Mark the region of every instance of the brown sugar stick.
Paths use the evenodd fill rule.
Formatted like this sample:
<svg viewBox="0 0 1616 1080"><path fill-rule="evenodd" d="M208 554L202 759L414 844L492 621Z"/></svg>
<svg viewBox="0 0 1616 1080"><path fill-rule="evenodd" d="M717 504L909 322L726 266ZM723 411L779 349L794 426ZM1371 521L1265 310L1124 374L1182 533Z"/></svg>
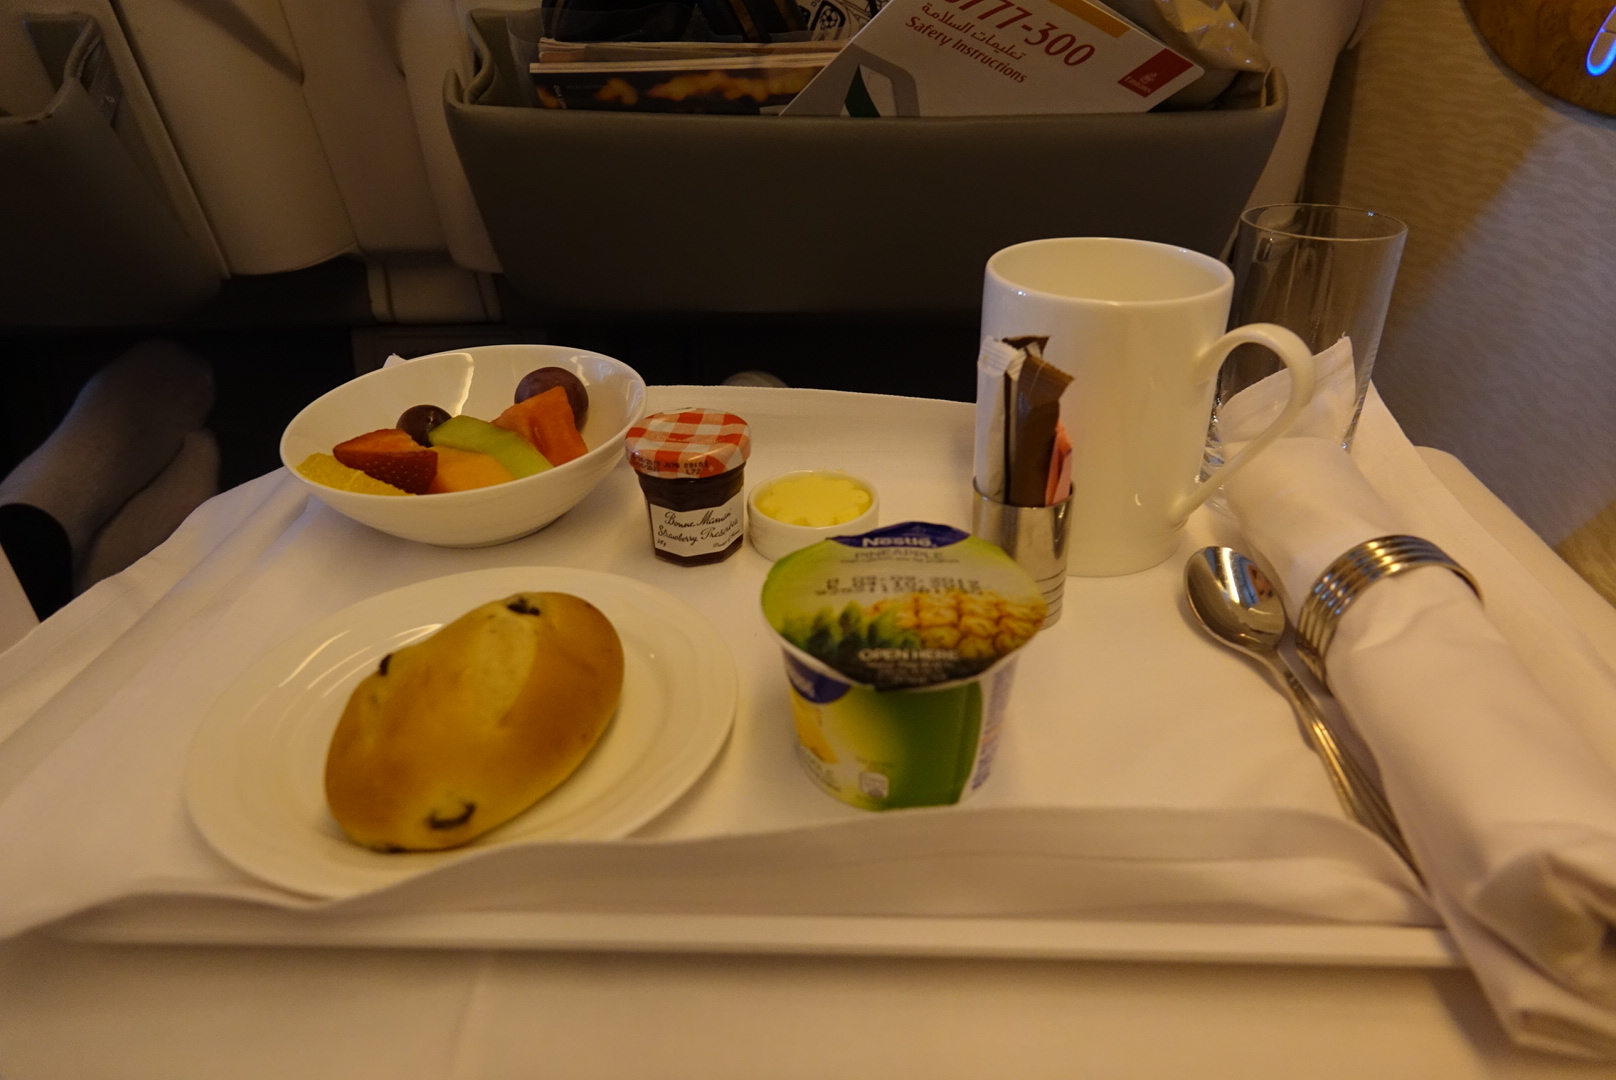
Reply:
<svg viewBox="0 0 1616 1080"><path fill-rule="evenodd" d="M1012 505L1031 507L1045 506L1050 464L1056 443L1056 426L1060 417L1060 398L1073 377L1029 352L1015 380L1011 431L1006 438L1009 446L1007 501Z"/></svg>

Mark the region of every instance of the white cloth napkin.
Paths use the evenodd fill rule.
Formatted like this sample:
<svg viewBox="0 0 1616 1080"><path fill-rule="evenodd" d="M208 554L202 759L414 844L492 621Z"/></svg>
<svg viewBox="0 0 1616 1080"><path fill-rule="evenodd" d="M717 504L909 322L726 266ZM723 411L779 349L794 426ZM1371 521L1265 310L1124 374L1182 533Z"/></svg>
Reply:
<svg viewBox="0 0 1616 1080"><path fill-rule="evenodd" d="M1335 344L1315 355L1316 380L1314 394L1292 427L1291 434L1309 433L1322 435L1330 431L1344 432L1352 418L1357 401L1357 384L1350 338L1344 336ZM1290 373L1282 369L1239 391L1217 408L1216 431L1220 440L1233 448L1258 436L1279 417L1288 403L1290 394Z"/></svg>
<svg viewBox="0 0 1616 1080"><path fill-rule="evenodd" d="M1436 567L1377 583L1344 615L1326 660L1335 697L1375 756L1386 790L1440 912L1512 1037L1528 1046L1591 1057L1616 1058L1616 937L1616 771L1608 748L1616 727L1616 678L1543 594L1523 605L1520 567L1512 577L1495 550L1467 560L1476 538L1455 545L1386 503L1333 438L1283 439L1226 486L1226 495L1248 541L1273 571L1293 618L1315 579L1333 559L1363 540L1394 533L1427 535L1475 573L1490 604L1486 612L1458 576Z"/></svg>

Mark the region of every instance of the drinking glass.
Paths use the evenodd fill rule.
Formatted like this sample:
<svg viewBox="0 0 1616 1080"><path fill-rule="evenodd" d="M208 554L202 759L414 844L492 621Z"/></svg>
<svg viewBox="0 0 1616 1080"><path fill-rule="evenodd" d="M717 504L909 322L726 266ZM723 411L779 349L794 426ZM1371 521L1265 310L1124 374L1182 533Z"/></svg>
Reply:
<svg viewBox="0 0 1616 1080"><path fill-rule="evenodd" d="M1249 209L1241 218L1230 264L1235 274L1235 291L1229 319L1230 327L1255 322L1275 323L1296 333L1315 354L1318 383L1313 400L1290 434L1338 438L1349 449L1365 397L1407 233L1404 223L1378 212L1333 205L1285 204ZM1225 445L1245 442L1275 418L1288 398L1289 375L1268 350L1243 345L1234 351L1220 371L1202 477L1206 477L1223 459Z"/></svg>

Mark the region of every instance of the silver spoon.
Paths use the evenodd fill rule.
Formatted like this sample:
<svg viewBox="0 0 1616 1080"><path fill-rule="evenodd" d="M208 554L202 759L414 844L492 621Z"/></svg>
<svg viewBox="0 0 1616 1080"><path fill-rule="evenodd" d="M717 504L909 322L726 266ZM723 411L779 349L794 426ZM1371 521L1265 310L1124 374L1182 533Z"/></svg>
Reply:
<svg viewBox="0 0 1616 1080"><path fill-rule="evenodd" d="M1297 678L1277 648L1288 622L1279 595L1260 570L1249 558L1227 547L1207 547L1193 554L1185 568L1185 586L1189 605L1205 630L1216 640L1262 663L1271 673L1292 704L1312 749L1320 757L1345 814L1381 836L1412 869L1414 862L1392 812L1379 789L1352 756L1341 747L1317 702Z"/></svg>

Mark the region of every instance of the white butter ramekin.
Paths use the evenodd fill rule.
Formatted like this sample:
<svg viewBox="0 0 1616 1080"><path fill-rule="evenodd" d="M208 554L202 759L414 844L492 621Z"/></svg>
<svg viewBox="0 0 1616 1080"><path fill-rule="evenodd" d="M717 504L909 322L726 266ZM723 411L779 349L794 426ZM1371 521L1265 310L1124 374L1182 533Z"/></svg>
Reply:
<svg viewBox="0 0 1616 1080"><path fill-rule="evenodd" d="M875 487L867 480L839 470L800 470L770 477L754 486L747 498L747 532L753 547L767 559L774 561L823 539L866 532L878 526L879 498ZM757 498L779 481L812 475L848 480L870 494L870 505L864 513L849 521L834 526L814 527L790 524L771 518L758 509Z"/></svg>

